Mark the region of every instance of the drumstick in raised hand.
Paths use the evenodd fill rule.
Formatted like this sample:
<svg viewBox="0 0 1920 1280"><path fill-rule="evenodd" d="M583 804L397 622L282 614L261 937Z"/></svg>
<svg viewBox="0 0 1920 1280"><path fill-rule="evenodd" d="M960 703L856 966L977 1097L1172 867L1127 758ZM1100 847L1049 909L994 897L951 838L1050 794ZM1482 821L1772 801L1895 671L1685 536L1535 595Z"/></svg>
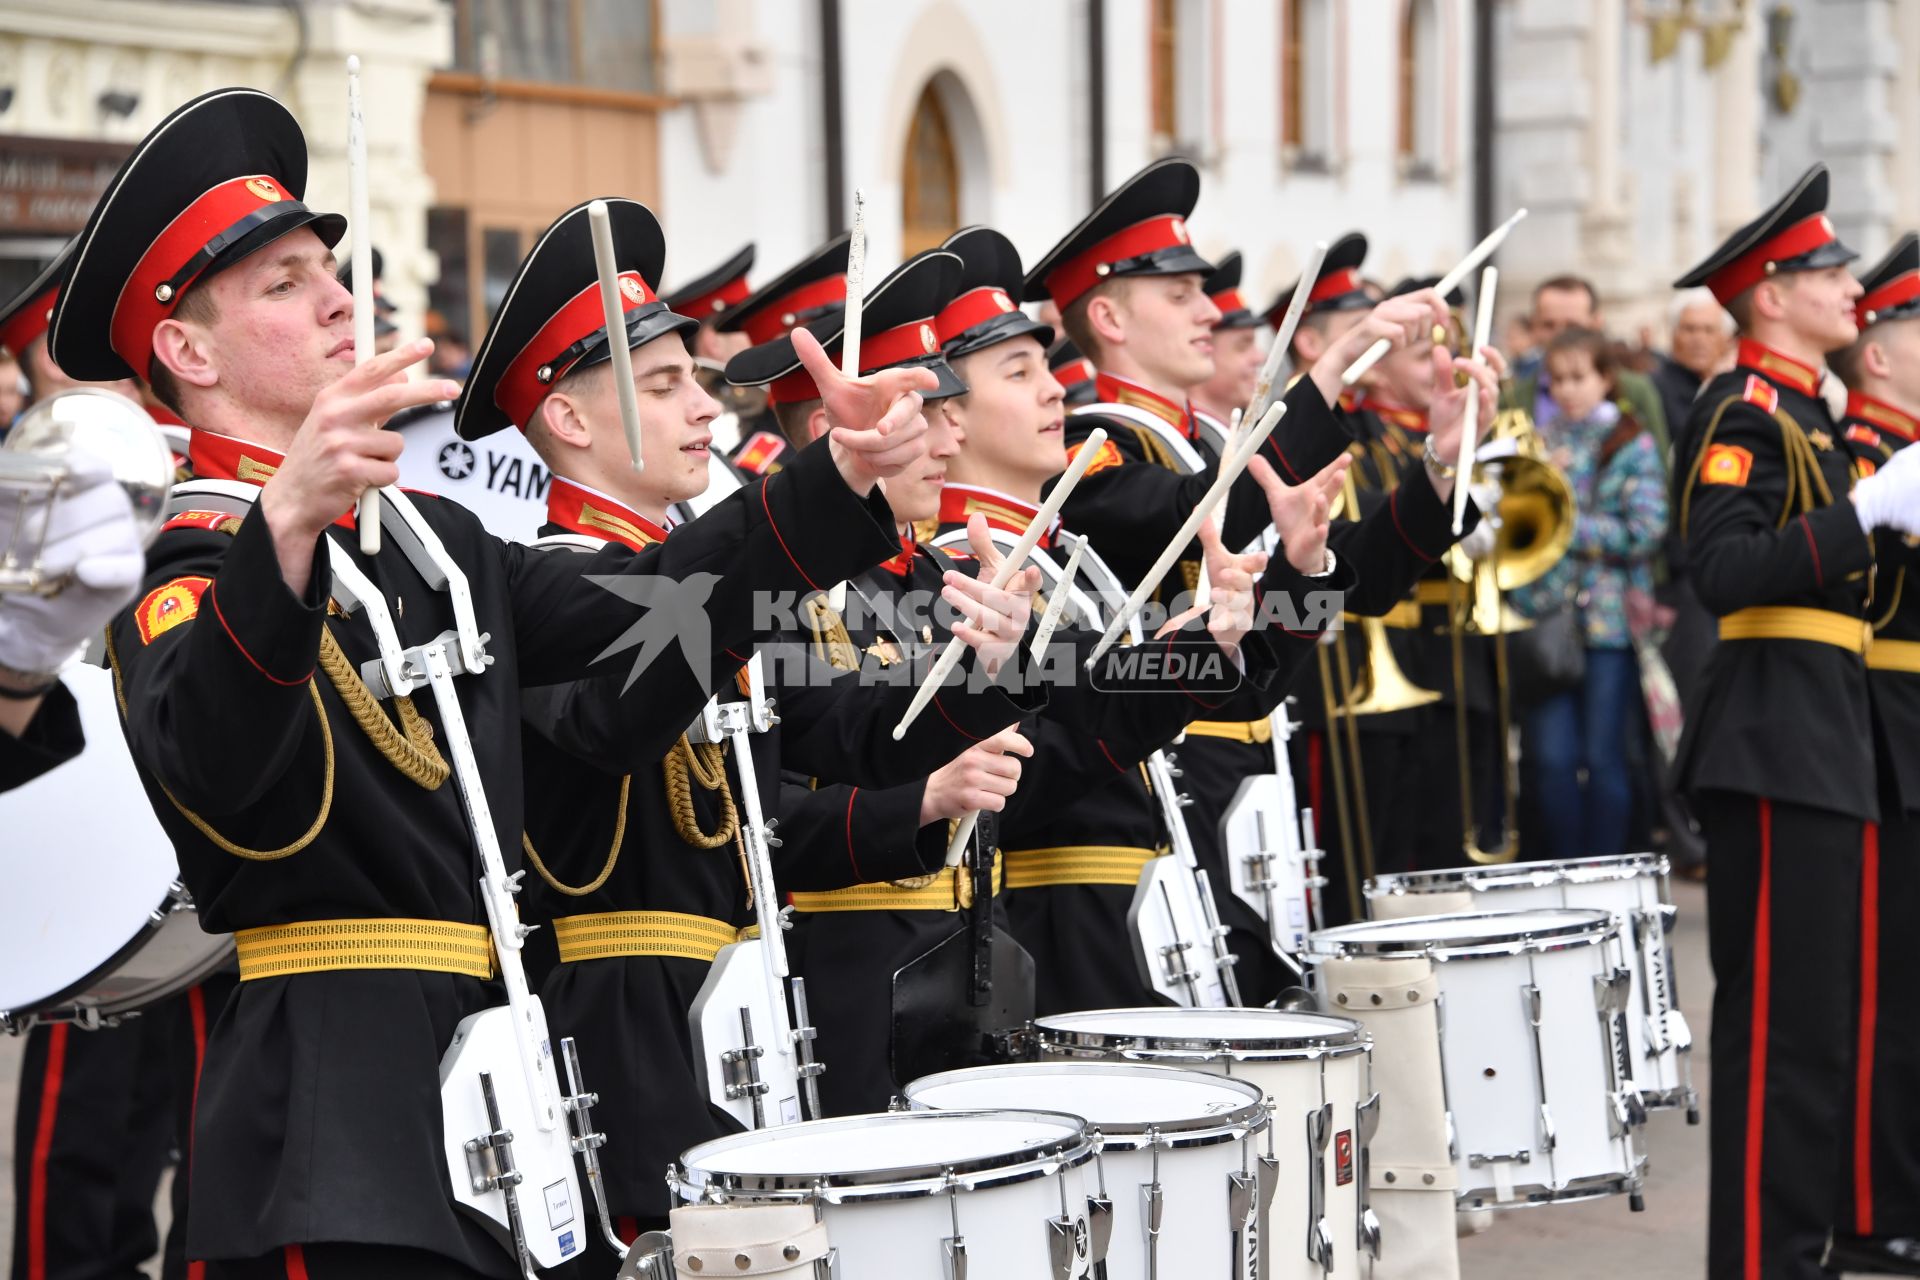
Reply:
<svg viewBox="0 0 1920 1280"><path fill-rule="evenodd" d="M611 230L609 207L603 199L589 202L588 213L600 292L619 410L630 453L633 469L638 472L643 470L643 447L632 371L631 352L626 337L625 309L620 299L617 267Z"/></svg>
<svg viewBox="0 0 1920 1280"><path fill-rule="evenodd" d="M864 189L856 187L853 196L853 216L850 234L842 344L842 373L850 379L859 377L863 321L865 261L866 253L865 202Z"/></svg>
<svg viewBox="0 0 1920 1280"><path fill-rule="evenodd" d="M1462 533L1479 428L1479 390L1473 386L1464 405L1459 447L1456 460L1455 485L1452 497L1452 533L1456 538ZM1488 265L1482 272L1476 303L1476 317L1467 358L1476 363L1483 363L1480 353L1490 340L1494 298L1498 279L1498 268Z"/></svg>
<svg viewBox="0 0 1920 1280"><path fill-rule="evenodd" d="M1317 278L1329 249L1328 241L1318 241L1313 244L1299 280L1263 365L1254 393L1245 409L1244 419L1251 422L1258 422L1274 395L1274 389L1278 382L1280 366L1287 357L1294 334L1304 314L1313 283Z"/></svg>
<svg viewBox="0 0 1920 1280"><path fill-rule="evenodd" d="M1497 250L1517 223L1527 216L1528 210L1523 207L1481 241L1467 256L1436 284L1435 290L1442 299L1466 279L1469 274ZM1343 385L1352 386L1386 354L1392 345L1386 338L1378 340L1343 372Z"/></svg>
<svg viewBox="0 0 1920 1280"><path fill-rule="evenodd" d="M375 357L375 305L373 297L372 241L365 127L359 77L360 59L351 55L346 62L349 122L347 143L349 220L351 229L350 272L354 305L353 318L354 357L356 367ZM381 497L377 487L363 490L355 517L361 553L370 556L379 554L381 547Z"/></svg>

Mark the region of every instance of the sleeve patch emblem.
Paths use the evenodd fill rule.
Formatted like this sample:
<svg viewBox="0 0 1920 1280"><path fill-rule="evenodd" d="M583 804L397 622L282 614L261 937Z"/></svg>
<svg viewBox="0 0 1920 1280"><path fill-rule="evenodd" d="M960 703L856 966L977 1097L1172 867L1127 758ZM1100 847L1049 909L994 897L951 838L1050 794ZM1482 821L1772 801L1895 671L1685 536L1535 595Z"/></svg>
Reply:
<svg viewBox="0 0 1920 1280"><path fill-rule="evenodd" d="M157 637L197 616L200 600L212 584L212 579L200 576L190 576L174 580L154 590L141 600L135 610L135 620L143 644L151 644Z"/></svg>
<svg viewBox="0 0 1920 1280"><path fill-rule="evenodd" d="M1854 424L1847 429L1844 436L1848 441L1872 447L1878 447L1880 443L1880 435L1874 429L1863 424Z"/></svg>
<svg viewBox="0 0 1920 1280"><path fill-rule="evenodd" d="M1746 486L1754 459L1751 451L1741 446L1726 444L1714 444L1708 448L1700 466L1700 483Z"/></svg>
<svg viewBox="0 0 1920 1280"><path fill-rule="evenodd" d="M229 520L239 520L238 516L228 512L193 510L183 512L168 519L162 527L162 532L184 528L189 528L216 531Z"/></svg>
<svg viewBox="0 0 1920 1280"><path fill-rule="evenodd" d="M771 433L762 431L754 434L736 456L734 460L737 466L754 475L771 474L769 468L787 449L787 442Z"/></svg>
<svg viewBox="0 0 1920 1280"><path fill-rule="evenodd" d="M1877 465L1872 459L1863 457L1856 457L1853 461L1858 478L1863 479L1872 475L1877 471Z"/></svg>
<svg viewBox="0 0 1920 1280"><path fill-rule="evenodd" d="M1090 476L1104 469L1121 465L1125 460L1113 441L1109 440L1102 443L1083 475ZM1084 441L1070 446L1067 453L1069 467L1084 446Z"/></svg>

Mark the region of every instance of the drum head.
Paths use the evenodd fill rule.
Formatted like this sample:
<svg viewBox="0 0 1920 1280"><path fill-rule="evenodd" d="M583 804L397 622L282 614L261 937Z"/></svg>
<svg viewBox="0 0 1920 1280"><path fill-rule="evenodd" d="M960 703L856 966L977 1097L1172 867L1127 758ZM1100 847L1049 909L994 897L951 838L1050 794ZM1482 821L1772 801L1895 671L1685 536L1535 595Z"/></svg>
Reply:
<svg viewBox="0 0 1920 1280"><path fill-rule="evenodd" d="M1588 883L1668 875L1669 866L1664 854L1629 854L1550 861L1380 874L1367 884L1369 898L1391 893L1422 894L1474 889L1484 890L1511 887L1541 887L1562 883Z"/></svg>
<svg viewBox="0 0 1920 1280"><path fill-rule="evenodd" d="M1541 909L1423 916L1358 923L1313 933L1308 942L1308 954L1320 958L1354 955L1430 955L1440 958L1547 950L1601 941L1615 929L1609 912L1590 909Z"/></svg>
<svg viewBox="0 0 1920 1280"><path fill-rule="evenodd" d="M698 1199L703 1188L769 1193L814 1191L831 1200L933 1193L941 1188L949 1171L963 1184L981 1186L1039 1177L1091 1158L1091 1142L1079 1117L1038 1110L902 1112L820 1120L735 1135L699 1145L683 1155L676 1177L683 1199Z"/></svg>
<svg viewBox="0 0 1920 1280"><path fill-rule="evenodd" d="M1298 1011L1251 1008L1194 1008L1144 1007L1087 1011L1038 1018L1034 1025L1044 1048L1074 1048L1105 1051L1103 1055L1150 1061L1163 1054L1169 1064L1182 1058L1229 1057L1242 1059L1285 1058L1365 1050L1368 1036L1360 1023L1343 1017Z"/></svg>
<svg viewBox="0 0 1920 1280"><path fill-rule="evenodd" d="M79 756L14 790L0 794L0 866L7 888L0 896L0 1009L18 1014L44 1008L90 987L92 979L153 931L153 912L166 906L179 871L174 849L153 813L124 741L110 672L98 667L77 665L62 677L77 701L87 744Z"/></svg>
<svg viewBox="0 0 1920 1280"><path fill-rule="evenodd" d="M1222 1140L1243 1136L1260 1118L1263 1092L1256 1084L1230 1077L1166 1067L1109 1062L1052 1061L972 1068L926 1077L910 1084L904 1093L910 1103L936 1111L977 1110L1021 1106L1079 1115L1106 1138L1156 1129L1164 1134L1218 1133Z"/></svg>

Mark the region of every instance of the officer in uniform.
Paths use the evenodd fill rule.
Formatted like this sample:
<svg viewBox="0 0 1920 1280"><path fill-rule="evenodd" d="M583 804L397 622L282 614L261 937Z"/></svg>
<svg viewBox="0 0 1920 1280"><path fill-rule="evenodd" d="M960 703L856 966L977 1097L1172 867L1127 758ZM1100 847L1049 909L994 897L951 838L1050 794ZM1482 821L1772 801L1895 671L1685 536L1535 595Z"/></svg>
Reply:
<svg viewBox="0 0 1920 1280"><path fill-rule="evenodd" d="M1241 288L1243 264L1241 253L1236 249L1223 255L1217 267L1201 286L1220 315L1213 325L1214 375L1192 391L1193 409L1223 424L1231 422L1234 412L1245 407L1254 392L1265 357L1257 340L1266 318L1250 309Z"/></svg>
<svg viewBox="0 0 1920 1280"><path fill-rule="evenodd" d="M1920 764L1900 747L1920 732L1920 580L1912 577L1920 562L1906 541L1887 531L1875 534L1876 568L1868 616L1875 631L1865 657L1873 708L1887 736L1878 744L1898 781L1897 795L1883 787L1877 844L1863 845L1858 1047L1843 1195L1826 1264L1831 1270L1920 1275L1920 1112L1912 1085L1920 1068L1920 1016L1903 927L1920 916ZM1920 438L1920 238L1909 232L1861 280L1863 293L1854 308L1861 336L1830 362L1849 390L1840 434L1862 474L1871 474Z"/></svg>
<svg viewBox="0 0 1920 1280"><path fill-rule="evenodd" d="M756 246L750 242L719 266L673 290L662 291L661 299L674 314L695 320L700 324L690 343L701 387L721 403L723 412L713 425L715 441L723 456L739 447L748 423L758 419L765 407L757 397L743 396L723 378L726 361L750 344L743 332L721 332L717 324L752 294L747 279L755 260Z"/></svg>
<svg viewBox="0 0 1920 1280"><path fill-rule="evenodd" d="M742 817L739 776L720 747L677 740L666 753L631 748L655 713L594 686L624 679L624 673L533 692L523 710L527 808L523 846L536 877L526 914L551 926L560 962L541 987L554 1033L574 1036L602 1103L594 1118L611 1139L603 1157L610 1206L631 1232L664 1228L670 1201L659 1171L690 1147L738 1129L729 1116L709 1105L687 1018L716 953L752 918L735 846ZM597 278L585 205L558 219L525 260L475 362L456 425L470 439L513 424L523 429L553 473L544 534L640 549L668 542L667 508L700 493L707 483L706 431L719 407L696 383L686 347L692 320L661 309L636 322L628 333L641 410L645 467L633 470L602 345L589 351L537 399L512 377L516 363L600 332L599 311L575 303L597 297ZM900 744L888 735L912 691L804 678L774 684L781 725L752 741L763 812L780 817L779 884L836 889L883 871L910 877L938 865L945 847L881 846L856 859L836 812L831 838L810 838L807 817L780 808L780 765L886 787L915 780L1021 715L1023 709L996 687L948 692ZM920 314L952 259L920 261L874 290L872 351L884 353L890 317ZM657 275L663 249L658 225L643 205L616 199L608 205L620 240L641 247L636 269L642 284Z"/></svg>
<svg viewBox="0 0 1920 1280"><path fill-rule="evenodd" d="M1071 340L1063 336L1057 339L1047 354L1049 370L1062 387L1068 409L1095 402L1096 397L1095 374L1093 367Z"/></svg>
<svg viewBox="0 0 1920 1280"><path fill-rule="evenodd" d="M827 241L791 268L722 314L714 325L717 336L742 335L748 347L763 346L791 332L797 326L822 317L845 303L851 235L843 232ZM754 420L741 422L741 443L729 456L730 462L746 476L769 475L784 465L795 445L780 429L770 406Z"/></svg>
<svg viewBox="0 0 1920 1280"><path fill-rule="evenodd" d="M348 559L383 597L403 644L424 644L453 625L453 608L399 547L378 558L360 554L348 509L367 487L393 483L400 442L377 424L397 409L454 395L447 382L395 380L431 349L420 342L354 366L350 296L336 282L330 249L346 228L301 203L307 152L294 118L267 94L231 88L204 95L169 115L133 152L94 210L52 320L51 354L73 376L101 379L147 369L157 392L193 423L196 473L262 488L243 514L191 512L174 517L150 551L145 596L107 635L131 750L208 929L235 932L243 981L212 1029L197 1107L189 1251L218 1275L515 1275L518 1264L449 1199L439 1062L461 1017L496 1003L463 790L442 753L437 708L373 698L358 673L377 653L365 615L332 608L333 558ZM913 458L920 446L911 380L851 390L847 431L716 510L674 547L552 558L496 541L462 508L420 497L413 502L466 578L492 666L458 685L501 846L515 848L520 828L519 687L573 679L644 616L592 577L676 578L697 568L722 575L705 607L712 645L695 657L674 646L634 674L661 753L709 693L704 673L725 680L751 634L751 593L839 577L889 553L881 505L867 496L878 474ZM562 345L519 363L510 378L528 396L585 352ZM624 247L623 306L638 320L659 310L638 278L636 245Z"/></svg>
<svg viewBox="0 0 1920 1280"><path fill-rule="evenodd" d="M1673 505L1702 604L1719 619L1720 640L1687 723L1677 762L1680 784L1694 796L1708 846L1710 949L1716 980L1712 1025L1709 1277L1790 1280L1819 1275L1841 1181L1847 1098L1857 1069L1854 1017L1863 857L1876 843L1883 785L1909 804L1897 777L1879 771L1875 741L1887 728L1875 713L1864 658L1874 539L1920 531L1920 471L1903 454L1859 481L1820 389L1824 359L1854 341L1860 285L1843 269L1854 253L1839 242L1826 215L1828 174L1817 164L1770 207L1675 284L1709 287L1741 326L1737 366L1703 388L1676 446Z"/></svg>

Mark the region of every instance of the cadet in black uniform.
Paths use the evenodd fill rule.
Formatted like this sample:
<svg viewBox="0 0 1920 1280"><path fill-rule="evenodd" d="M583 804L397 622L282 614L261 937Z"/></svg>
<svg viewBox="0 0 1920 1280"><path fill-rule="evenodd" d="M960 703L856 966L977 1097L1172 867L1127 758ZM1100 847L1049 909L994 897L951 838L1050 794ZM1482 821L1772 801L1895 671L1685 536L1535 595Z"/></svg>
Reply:
<svg viewBox="0 0 1920 1280"><path fill-rule="evenodd" d="M1819 389L1825 357L1853 342L1859 284L1843 268L1855 255L1837 240L1827 216L1827 170L1815 165L1781 199L1675 284L1710 288L1741 325L1738 365L1703 389L1676 447L1673 505L1701 601L1719 620L1720 638L1679 748L1679 782L1695 796L1708 846L1710 951L1714 968L1709 1275L1716 1280L1817 1277L1834 1215L1849 1092L1857 1065L1854 1019L1863 847L1873 844L1881 786L1902 788L1877 767L1876 736L1887 731L1874 712L1864 660L1875 527L1920 531L1920 470L1896 460L1859 482Z"/></svg>
<svg viewBox="0 0 1920 1280"><path fill-rule="evenodd" d="M845 303L851 235L841 232L792 267L723 313L713 326L718 337L742 336L746 347L760 347L790 333L797 326L821 318ZM770 405L756 420L741 422L741 442L728 458L746 476L770 475L784 464L794 446L781 430Z"/></svg>
<svg viewBox="0 0 1920 1280"><path fill-rule="evenodd" d="M1059 337L1048 352L1049 370L1062 387L1068 409L1095 401L1095 372L1091 364L1069 338Z"/></svg>
<svg viewBox="0 0 1920 1280"><path fill-rule="evenodd" d="M347 513L367 486L394 482L400 441L377 424L399 408L453 395L443 381L394 381L431 349L423 342L353 365L351 298L334 279L331 253L344 221L304 207L305 145L291 114L267 95L240 89L211 92L170 115L136 148L95 209L52 321L51 353L70 374L99 378L147 368L158 393L193 423L196 473L263 487L244 516L193 512L174 518L150 551L146 595L108 634L131 749L208 929L236 932L243 982L212 1030L197 1108L189 1250L216 1275L514 1275L516 1263L449 1199L438 1065L460 1018L496 1003L462 793L436 743L445 736L434 706L374 700L358 673L376 651L364 612L334 617L330 557L347 557L383 595L404 643L423 644L452 626L452 608L399 549L364 557ZM690 654L673 645L634 675L662 753L751 637L750 594L844 576L889 552L883 505L866 497L876 476L920 450L913 379L849 391L847 429L775 478L727 500L673 547L559 558L497 541L457 505L416 497L417 509L465 575L493 664L458 685L501 846L514 849L521 828L520 687L573 679L644 615L590 577L676 578L700 569L722 575L704 609L711 642ZM586 352L562 346L521 360L502 379L495 402L538 403L548 379ZM633 269L640 246L621 246L624 304L637 321L659 311Z"/></svg>
<svg viewBox="0 0 1920 1280"><path fill-rule="evenodd" d="M1214 375L1192 391L1193 409L1224 425L1230 422L1235 411L1244 408L1254 392L1265 357L1257 338L1267 320L1248 306L1242 288L1243 259L1238 249L1223 255L1218 265L1201 286L1220 315L1213 325Z"/></svg>
<svg viewBox="0 0 1920 1280"><path fill-rule="evenodd" d="M594 684L624 679L624 673L531 692L525 700L526 852L537 878L528 895L527 917L552 926L560 963L541 985L554 1034L574 1036L602 1104L594 1119L610 1138L602 1158L611 1209L639 1230L664 1228L670 1201L660 1171L690 1147L738 1129L730 1117L708 1105L687 1017L717 951L752 919L735 842L740 781L721 748L678 740L665 754L629 748L650 708L608 697ZM719 407L695 382L685 343L691 320L659 310L629 330L644 439L644 470L633 471L602 345L573 366L536 405L513 401L511 411L554 475L544 532L642 549L668 541L667 508L706 488L710 424ZM855 860L845 839L811 840L794 831L779 803L780 765L883 786L920 778L1024 710L994 687L946 692L900 744L888 736L912 691L783 679L784 661L767 666L782 723L753 742L763 812L782 817L775 876L782 887L839 888L882 870L913 876L927 870L911 843ZM456 425L471 438L505 423L485 411L516 361L597 330L597 312L572 305L598 286L584 205L557 220L525 260L477 358ZM917 316L958 263L918 259L872 291L872 350L885 350L890 316ZM660 232L649 211L631 201L608 202L624 240L642 246L637 268L642 283L659 270Z"/></svg>
<svg viewBox="0 0 1920 1280"><path fill-rule="evenodd" d="M1920 1007L1905 930L1920 914L1920 763L1905 746L1920 736L1920 576L1920 559L1906 541L1884 531L1875 535L1876 569L1868 616L1875 630L1866 654L1870 695L1885 737L1878 745L1899 781L1896 796L1883 787L1877 843L1863 844L1861 966L1856 1063L1841 1206L1826 1264L1832 1270L1920 1275L1920 1106L1913 1085L1920 1072ZM1854 308L1861 336L1830 361L1849 389L1840 432L1860 474L1871 474L1920 437L1920 238L1909 232L1860 280L1864 292Z"/></svg>

